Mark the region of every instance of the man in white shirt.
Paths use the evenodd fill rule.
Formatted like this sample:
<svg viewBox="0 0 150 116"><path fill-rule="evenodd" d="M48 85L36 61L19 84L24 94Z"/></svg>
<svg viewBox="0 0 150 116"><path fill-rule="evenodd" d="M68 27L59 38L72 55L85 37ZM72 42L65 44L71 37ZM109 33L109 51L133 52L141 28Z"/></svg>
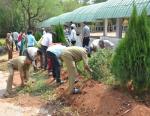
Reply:
<svg viewBox="0 0 150 116"><path fill-rule="evenodd" d="M74 28L74 27L71 26L71 29L70 40L73 46L76 44L76 38L77 40L76 31Z"/></svg>
<svg viewBox="0 0 150 116"><path fill-rule="evenodd" d="M35 70L37 67L37 60L40 56L41 59L42 52L37 48L35 47L29 47L25 49L23 53L23 55L28 57L30 61L31 59L32 63L32 64Z"/></svg>
<svg viewBox="0 0 150 116"><path fill-rule="evenodd" d="M52 42L52 35L49 31L51 30L47 29L46 30L46 34L45 34L41 37L43 38L41 42L42 58L41 61L41 68L44 68L46 71L47 66L47 62L46 51L48 47ZM42 67L42 65L43 65L43 66Z"/></svg>
<svg viewBox="0 0 150 116"><path fill-rule="evenodd" d="M61 67L60 66L59 59L63 51L63 50L67 47L60 44L56 44L54 45L50 45L52 46L48 47L47 52L47 58L50 59L51 59L52 67L52 71L53 77L52 81L55 80L56 80L57 83L61 84L62 82L60 78L60 69Z"/></svg>

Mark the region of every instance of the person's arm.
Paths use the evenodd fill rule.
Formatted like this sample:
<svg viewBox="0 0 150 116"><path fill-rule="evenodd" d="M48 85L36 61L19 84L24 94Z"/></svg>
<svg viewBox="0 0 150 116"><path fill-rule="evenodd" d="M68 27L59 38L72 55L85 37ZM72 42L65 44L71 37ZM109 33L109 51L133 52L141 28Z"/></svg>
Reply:
<svg viewBox="0 0 150 116"><path fill-rule="evenodd" d="M92 72L92 68L91 70L88 64L88 57L86 53L82 55L83 63L84 63L84 67L87 71Z"/></svg>
<svg viewBox="0 0 150 116"><path fill-rule="evenodd" d="M34 45L37 45L37 42L34 36L33 35Z"/></svg>
<svg viewBox="0 0 150 116"><path fill-rule="evenodd" d="M6 46L8 49L9 51L11 49L9 43L9 41L6 37Z"/></svg>
<svg viewBox="0 0 150 116"><path fill-rule="evenodd" d="M23 66L20 65L18 68L18 69L20 73L21 82L21 86L24 86L24 75L25 77Z"/></svg>

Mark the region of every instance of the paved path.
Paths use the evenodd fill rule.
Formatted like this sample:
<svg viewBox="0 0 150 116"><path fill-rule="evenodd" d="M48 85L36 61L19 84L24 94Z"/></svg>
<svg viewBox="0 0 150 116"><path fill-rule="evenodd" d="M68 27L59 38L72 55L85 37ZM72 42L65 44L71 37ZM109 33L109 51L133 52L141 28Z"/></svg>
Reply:
<svg viewBox="0 0 150 116"><path fill-rule="evenodd" d="M5 102L5 99L3 98L2 97L5 91L6 86L6 82L8 74L4 72L0 71L0 116L51 116L49 115L48 115L48 111L44 109L37 108L31 107L23 107L15 105L14 104Z"/></svg>

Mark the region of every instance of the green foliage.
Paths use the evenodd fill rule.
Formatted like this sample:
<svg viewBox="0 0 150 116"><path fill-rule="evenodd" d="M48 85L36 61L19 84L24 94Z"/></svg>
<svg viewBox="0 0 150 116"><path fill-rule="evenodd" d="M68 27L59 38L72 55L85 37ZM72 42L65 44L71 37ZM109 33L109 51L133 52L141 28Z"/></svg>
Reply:
<svg viewBox="0 0 150 116"><path fill-rule="evenodd" d="M23 26L22 25L22 18L20 17L20 13L17 8L15 3L15 7L13 1L8 1L11 2L7 4L7 1L3 1L1 0L0 3L1 3L0 6L0 37L6 37L6 33L10 31L17 31L21 30Z"/></svg>
<svg viewBox="0 0 150 116"><path fill-rule="evenodd" d="M5 39L0 39L0 46L5 46Z"/></svg>
<svg viewBox="0 0 150 116"><path fill-rule="evenodd" d="M54 31L56 35L55 36L53 39L54 44L55 43L60 43L58 42L66 44L67 43L65 37L64 33L63 26L59 24L60 25L56 25L54 28Z"/></svg>
<svg viewBox="0 0 150 116"><path fill-rule="evenodd" d="M53 0L0 0L0 37L5 37L7 32L10 31L20 31L25 30L30 26L32 26L32 28L40 22L51 17L59 15L63 13L63 12L67 12L72 11L72 10L81 6L76 0L67 1ZM54 11L55 9L55 13ZM73 4L75 5L72 5Z"/></svg>
<svg viewBox="0 0 150 116"><path fill-rule="evenodd" d="M125 36L126 37L122 39L117 49L116 48L116 52L114 55L112 65L112 71L117 79L121 82L123 86L127 85L128 82L132 80L135 91L139 92L139 93L143 91L149 87L150 85L150 41L150 30L148 29L147 16L145 8L140 16L138 17L136 9L136 8L134 5L132 14L130 18L128 31L127 32Z"/></svg>
<svg viewBox="0 0 150 116"><path fill-rule="evenodd" d="M112 58L112 55L113 51L109 49L102 49L98 50L96 53L95 52L89 60L89 64L91 69L93 70L92 77L94 80L103 81L109 81L107 80L112 79L112 75L110 71L110 67Z"/></svg>
<svg viewBox="0 0 150 116"><path fill-rule="evenodd" d="M38 95L47 95L48 93L52 93L54 88L52 87L51 87L45 83L46 78L45 77L46 75L40 72L36 72L36 74L32 75L31 79L28 83L27 86L23 87L25 88L18 87L17 90L19 93L29 93L36 96ZM46 96L42 96L44 97Z"/></svg>
<svg viewBox="0 0 150 116"><path fill-rule="evenodd" d="M81 3L80 5L76 0L70 0L66 1L63 1L62 4L63 10L64 12L68 12L72 11L77 8L81 7Z"/></svg>
<svg viewBox="0 0 150 116"><path fill-rule="evenodd" d="M78 73L86 78L89 78L91 76L89 72L88 71L84 69L84 65L83 61L79 61L81 62L76 62L76 66Z"/></svg>
<svg viewBox="0 0 150 116"><path fill-rule="evenodd" d="M36 41L39 41L42 36L41 32L36 32L35 35Z"/></svg>
<svg viewBox="0 0 150 116"><path fill-rule="evenodd" d="M148 26L150 30L150 17L148 17Z"/></svg>

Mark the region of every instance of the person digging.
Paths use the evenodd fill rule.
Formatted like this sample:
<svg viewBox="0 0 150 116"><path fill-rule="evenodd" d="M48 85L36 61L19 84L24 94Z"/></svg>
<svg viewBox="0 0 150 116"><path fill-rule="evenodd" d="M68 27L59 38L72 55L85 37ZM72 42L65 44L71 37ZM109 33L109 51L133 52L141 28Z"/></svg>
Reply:
<svg viewBox="0 0 150 116"><path fill-rule="evenodd" d="M68 48L64 49L63 53L61 55L61 59L63 60L66 65L69 75L69 85L68 89L67 94L73 94L71 93L75 94L80 93L80 89L79 88L75 88L74 86L75 82L75 78L76 78L78 74L77 75L77 70L75 64L75 63L81 61L82 59L84 63L84 67L87 71L92 72L92 71L88 65L88 53L86 49L86 48L79 47L75 46L70 46L72 47L66 47Z"/></svg>
<svg viewBox="0 0 150 116"><path fill-rule="evenodd" d="M3 96L6 97L8 97L14 93L12 90L12 86L14 74L14 71L18 70L20 73L21 82L21 86L25 86L25 84L28 80L29 76L29 68L32 63L31 59L30 61L28 57L24 56L19 56L16 58L12 59L8 61L8 68L9 74L8 78L7 83L6 91Z"/></svg>

